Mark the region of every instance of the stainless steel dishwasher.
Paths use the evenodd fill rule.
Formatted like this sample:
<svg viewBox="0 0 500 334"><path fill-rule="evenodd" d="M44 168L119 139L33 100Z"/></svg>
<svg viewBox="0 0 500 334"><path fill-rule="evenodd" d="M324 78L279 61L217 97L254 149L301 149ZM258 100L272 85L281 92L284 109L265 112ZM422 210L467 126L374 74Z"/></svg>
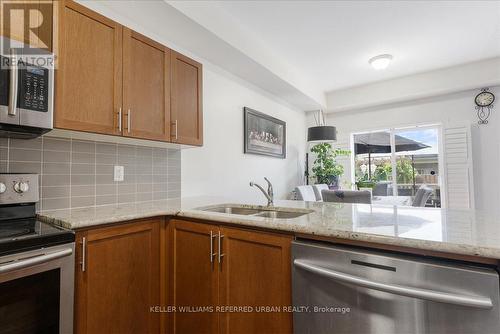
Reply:
<svg viewBox="0 0 500 334"><path fill-rule="evenodd" d="M499 283L498 273L493 269L449 262L383 252L298 241L294 241L292 247L292 276L294 315L293 319L294 333L376 334L437 333L470 334L474 333L489 334L500 334Z"/></svg>

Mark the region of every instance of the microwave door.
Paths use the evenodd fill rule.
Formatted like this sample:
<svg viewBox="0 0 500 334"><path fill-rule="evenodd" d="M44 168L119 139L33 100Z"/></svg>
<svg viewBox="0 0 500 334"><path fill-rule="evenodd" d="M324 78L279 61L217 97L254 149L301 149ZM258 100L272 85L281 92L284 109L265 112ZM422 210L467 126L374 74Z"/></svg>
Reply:
<svg viewBox="0 0 500 334"><path fill-rule="evenodd" d="M20 125L48 129L52 129L53 125L53 69L45 67L31 65L27 65L19 71L19 77L18 112L20 116Z"/></svg>
<svg viewBox="0 0 500 334"><path fill-rule="evenodd" d="M9 68L9 58L5 56L0 56L0 62L1 60L0 69L0 123L6 124L10 124L19 125L19 114L14 106L17 104L16 97L15 93L18 87L17 84L17 70L12 70L12 67Z"/></svg>

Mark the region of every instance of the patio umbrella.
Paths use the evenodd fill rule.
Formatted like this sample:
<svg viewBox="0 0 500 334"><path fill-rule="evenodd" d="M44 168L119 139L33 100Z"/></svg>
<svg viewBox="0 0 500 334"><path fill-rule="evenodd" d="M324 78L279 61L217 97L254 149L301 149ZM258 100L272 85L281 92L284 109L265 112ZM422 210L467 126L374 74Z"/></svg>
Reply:
<svg viewBox="0 0 500 334"><path fill-rule="evenodd" d="M371 154L376 153L391 153L390 134L389 132L376 132L372 133L358 134L354 136L355 154L364 154L368 153L368 157L369 179L371 179ZM395 135L395 148L396 152L409 151L414 151L430 147L430 146L399 135ZM413 172L413 183L415 183L415 177ZM412 167L414 168L412 158Z"/></svg>

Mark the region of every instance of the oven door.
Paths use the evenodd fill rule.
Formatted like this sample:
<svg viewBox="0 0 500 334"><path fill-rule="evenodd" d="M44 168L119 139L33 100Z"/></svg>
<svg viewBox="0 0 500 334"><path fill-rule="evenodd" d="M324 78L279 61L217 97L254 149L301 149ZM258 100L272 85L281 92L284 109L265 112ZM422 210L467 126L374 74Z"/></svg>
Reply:
<svg viewBox="0 0 500 334"><path fill-rule="evenodd" d="M74 243L51 247L0 257L0 333L73 333L74 255Z"/></svg>

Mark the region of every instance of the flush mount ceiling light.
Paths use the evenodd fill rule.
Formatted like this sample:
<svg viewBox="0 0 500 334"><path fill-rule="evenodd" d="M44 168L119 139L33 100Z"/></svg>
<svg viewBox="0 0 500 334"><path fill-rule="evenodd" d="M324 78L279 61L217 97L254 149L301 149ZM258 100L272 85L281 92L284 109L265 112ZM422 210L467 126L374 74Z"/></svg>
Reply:
<svg viewBox="0 0 500 334"><path fill-rule="evenodd" d="M372 58L368 61L371 66L376 70L382 70L388 67L393 58L393 56L389 54L381 54L383 55L379 55Z"/></svg>

